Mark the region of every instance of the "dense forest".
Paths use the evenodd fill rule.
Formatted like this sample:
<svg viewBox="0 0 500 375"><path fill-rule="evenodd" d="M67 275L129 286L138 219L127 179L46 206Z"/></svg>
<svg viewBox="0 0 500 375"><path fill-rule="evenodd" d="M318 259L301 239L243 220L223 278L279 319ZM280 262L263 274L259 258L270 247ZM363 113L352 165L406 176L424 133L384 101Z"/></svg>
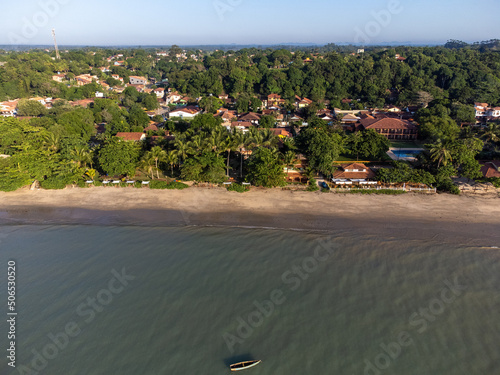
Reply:
<svg viewBox="0 0 500 375"><path fill-rule="evenodd" d="M0 100L39 96L65 99L54 103L50 110L29 101L21 101L18 108L32 119L0 118L0 153L9 157L0 158L0 190L13 190L38 180L44 188L60 188L68 184L85 185L84 180L97 180L98 176L138 176L143 179L167 178L221 183L231 177L262 186L285 185L284 170L294 165L300 154L309 160L305 176L331 175L334 171L333 161L364 159L384 162L392 168L382 168L377 177L379 181L424 183L448 191L457 192L451 178L458 176L474 179L481 179L479 160L499 158L499 126L493 123L486 127L475 127L474 102L485 102L494 105L500 104L500 54L489 48L470 46L451 41L445 47L418 47L374 48L363 53L344 52L331 46L327 52L275 49L244 49L236 51L185 51L173 45L167 56L158 57L154 50L72 50L61 54L60 61L45 51L13 52L0 54ZM211 97L225 93L236 100L236 109L257 109L261 97L276 92L286 100L285 107L292 111L295 95L309 98L314 102L307 114L308 127L300 129L291 126L294 137L283 140L267 129L252 129L246 134L236 131L229 132L209 111L190 122L154 120L163 123L159 131L145 131L150 121L145 112L158 106L154 95L140 93L132 86L119 93L110 91L107 99L96 99L89 108L73 107L66 101L93 97L102 87L95 83L79 87L53 81L52 76L59 72L65 73L69 79L88 72L111 86L120 85L110 74L117 74L127 82L130 75L147 76L193 98L202 97L201 103L211 103ZM419 138L426 150L413 165L388 162L383 158L390 145L384 137L372 131L348 133L335 121L329 124L316 117L316 109L324 108L361 109L388 105L417 106L415 119L420 125ZM147 132L147 142L121 142L113 135L126 131ZM126 66L114 66L105 59L119 53ZM96 123L105 123L105 133L96 135ZM110 73L104 73L98 68L110 65ZM185 54L185 59L178 58L178 54Z"/></svg>
<svg viewBox="0 0 500 375"><path fill-rule="evenodd" d="M208 54L197 51L187 51L187 60L178 62L174 54L157 59L155 54L142 49L121 51L128 66L111 66L112 73L118 74L126 80L132 74L153 77L158 80L168 79L172 86L181 92L194 97L225 92L233 97L278 94L290 101L296 96L307 97L316 102L327 100L335 107L341 107L343 98L357 99L362 106L381 106L385 104L407 105L414 102L416 93L424 91L430 93L434 99L470 104L476 101L496 104L500 102L500 54L491 50L437 47L400 47L357 54L333 52L317 55L299 51L246 49L235 51L218 51ZM69 99L82 98L91 94L83 89L77 90L51 80L51 76L57 72L65 72L72 76L90 72L105 80L110 80L98 68L105 65L105 59L118 51L100 50L94 53L75 50L62 54L62 60L54 60L46 52L11 53L0 56L6 62L0 70L0 100L40 95ZM403 62L394 58L396 54L407 59ZM313 62L303 62L310 57ZM198 56L197 61L190 56Z"/></svg>

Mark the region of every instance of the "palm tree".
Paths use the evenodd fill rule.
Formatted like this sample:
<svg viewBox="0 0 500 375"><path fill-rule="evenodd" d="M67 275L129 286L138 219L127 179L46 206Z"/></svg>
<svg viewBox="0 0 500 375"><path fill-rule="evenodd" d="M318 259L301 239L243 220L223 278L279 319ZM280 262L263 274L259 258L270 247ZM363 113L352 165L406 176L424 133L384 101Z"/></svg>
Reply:
<svg viewBox="0 0 500 375"><path fill-rule="evenodd" d="M83 146L75 146L70 152L71 156L75 159L74 160L77 164L78 168L79 168L83 165L84 168L86 168L88 162L89 164L92 160L91 152L89 151L87 147Z"/></svg>
<svg viewBox="0 0 500 375"><path fill-rule="evenodd" d="M248 143L247 143L250 148L255 148L259 147L263 145L264 141L263 133L257 129L255 128L250 128L248 135Z"/></svg>
<svg viewBox="0 0 500 375"><path fill-rule="evenodd" d="M156 169L157 177L159 180L159 170L158 166L159 162L165 162L167 155L165 151L160 147L158 146L156 146L152 148L151 153L155 161L155 165Z"/></svg>
<svg viewBox="0 0 500 375"><path fill-rule="evenodd" d="M295 164L296 159L296 155L295 152L291 151L287 151L283 156L284 161L286 168L287 173L289 169L289 168L293 168Z"/></svg>
<svg viewBox="0 0 500 375"><path fill-rule="evenodd" d="M175 142L176 152L177 150L177 155L180 159L181 160L181 164L184 162L188 155L191 151L191 149L187 141L178 140Z"/></svg>
<svg viewBox="0 0 500 375"><path fill-rule="evenodd" d="M225 149L226 139L227 141L227 135L224 130L220 129L216 130L214 129L211 133L207 140L207 144L208 148L215 152L217 156L218 155L221 154Z"/></svg>
<svg viewBox="0 0 500 375"><path fill-rule="evenodd" d="M225 146L227 153L228 151L226 166L226 174L228 178L229 176L229 164L231 151L235 150L236 149L236 145L234 137L231 135L227 137L225 141Z"/></svg>
<svg viewBox="0 0 500 375"><path fill-rule="evenodd" d="M151 174L151 179L154 179L154 173L153 175L154 169L153 171L156 161L151 151L147 151L143 156L140 162L140 168L141 168L147 171L147 174Z"/></svg>
<svg viewBox="0 0 500 375"><path fill-rule="evenodd" d="M499 125L495 124L489 124L487 128L485 130L481 138L485 139L488 144L492 145L497 142L500 141L500 129Z"/></svg>
<svg viewBox="0 0 500 375"><path fill-rule="evenodd" d="M452 159L451 153L449 149L448 144L444 144L440 139L435 143L436 144L430 145L430 152L431 160L435 162L437 161L438 163L437 167L439 168L442 163L445 167Z"/></svg>
<svg viewBox="0 0 500 375"><path fill-rule="evenodd" d="M170 164L171 168L171 177L173 177L173 168L177 161L178 161L178 157L177 152L176 150L172 150L167 153L165 161L166 163Z"/></svg>
<svg viewBox="0 0 500 375"><path fill-rule="evenodd" d="M60 136L57 134L50 132L45 136L44 140L44 144L50 151L57 152L59 149L60 140Z"/></svg>
<svg viewBox="0 0 500 375"><path fill-rule="evenodd" d="M235 149L238 149L240 154L240 179L242 176L243 154L243 149L247 146L248 146L249 141L249 137L244 133L240 131L236 130L233 134L233 140Z"/></svg>
<svg viewBox="0 0 500 375"><path fill-rule="evenodd" d="M275 147L279 140L277 136L269 129L265 129L261 131L262 135L262 142L261 146L268 147Z"/></svg>
<svg viewBox="0 0 500 375"><path fill-rule="evenodd" d="M199 154L203 152L206 143L202 136L199 133L191 138L191 141L187 142L190 148L194 154Z"/></svg>

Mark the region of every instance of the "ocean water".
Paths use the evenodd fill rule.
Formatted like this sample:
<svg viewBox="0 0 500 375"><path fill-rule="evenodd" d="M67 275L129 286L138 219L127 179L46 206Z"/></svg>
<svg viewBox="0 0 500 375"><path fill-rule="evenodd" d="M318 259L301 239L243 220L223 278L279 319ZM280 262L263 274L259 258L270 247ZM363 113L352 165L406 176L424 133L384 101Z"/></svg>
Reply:
<svg viewBox="0 0 500 375"><path fill-rule="evenodd" d="M500 250L491 248L462 247L427 241L405 241L392 238L363 236L345 232L318 233L250 228L173 228L86 226L5 226L0 229L0 252L2 279L6 280L8 260L16 260L17 276L16 369L10 368L5 354L0 360L0 374L131 375L144 374L223 374L229 372L228 364L241 360L261 359L262 363L244 373L263 375L307 374L490 375L500 374L500 292ZM3 318L0 324L2 351L6 353L8 323ZM1 283L0 299L6 307L6 285Z"/></svg>

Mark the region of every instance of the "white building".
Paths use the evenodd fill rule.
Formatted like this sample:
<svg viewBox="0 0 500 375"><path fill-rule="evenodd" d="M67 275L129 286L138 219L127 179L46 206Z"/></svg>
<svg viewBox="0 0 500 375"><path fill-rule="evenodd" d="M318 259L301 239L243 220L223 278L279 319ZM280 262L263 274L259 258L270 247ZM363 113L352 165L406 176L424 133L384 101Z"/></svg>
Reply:
<svg viewBox="0 0 500 375"><path fill-rule="evenodd" d="M137 76L129 76L130 84L139 85L146 85L148 81L145 77Z"/></svg>

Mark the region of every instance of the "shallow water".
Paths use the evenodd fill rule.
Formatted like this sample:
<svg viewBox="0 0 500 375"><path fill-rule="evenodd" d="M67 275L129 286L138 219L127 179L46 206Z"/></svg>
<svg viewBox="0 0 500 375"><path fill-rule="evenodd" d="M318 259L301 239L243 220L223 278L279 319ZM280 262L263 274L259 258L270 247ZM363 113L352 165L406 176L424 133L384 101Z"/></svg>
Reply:
<svg viewBox="0 0 500 375"><path fill-rule="evenodd" d="M261 359L262 363L247 372L253 374L416 374L500 374L500 353L497 348L500 337L500 253L498 249L459 247L426 241L404 241L391 238L359 236L344 232L324 233L235 228L166 228L83 226L5 226L0 229L0 254L5 276L8 259L17 261L17 368L13 372L4 356L0 361L3 374L29 374L31 370L44 374L227 374L229 364L238 360ZM0 299L6 301L6 288L2 287ZM7 333L7 326L4 318L0 330Z"/></svg>

